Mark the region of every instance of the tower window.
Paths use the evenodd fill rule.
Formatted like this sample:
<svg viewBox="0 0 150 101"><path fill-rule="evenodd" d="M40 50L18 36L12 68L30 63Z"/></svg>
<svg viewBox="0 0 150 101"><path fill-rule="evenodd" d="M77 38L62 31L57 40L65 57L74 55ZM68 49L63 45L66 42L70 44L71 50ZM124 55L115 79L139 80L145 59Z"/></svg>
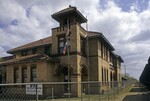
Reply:
<svg viewBox="0 0 150 101"><path fill-rule="evenodd" d="M66 43L66 39L65 34L64 36L58 37L58 53L62 54L64 49L64 47ZM70 38L67 40L69 40L67 44L69 48L70 51ZM67 51L67 50L66 49L66 51Z"/></svg>
<svg viewBox="0 0 150 101"><path fill-rule="evenodd" d="M63 21L63 25L67 25L68 24L68 20L70 25L70 19L64 19Z"/></svg>
<svg viewBox="0 0 150 101"><path fill-rule="evenodd" d="M80 47L81 51L81 53L84 57L86 54L86 43L84 38L82 37L81 36L80 41L81 49Z"/></svg>

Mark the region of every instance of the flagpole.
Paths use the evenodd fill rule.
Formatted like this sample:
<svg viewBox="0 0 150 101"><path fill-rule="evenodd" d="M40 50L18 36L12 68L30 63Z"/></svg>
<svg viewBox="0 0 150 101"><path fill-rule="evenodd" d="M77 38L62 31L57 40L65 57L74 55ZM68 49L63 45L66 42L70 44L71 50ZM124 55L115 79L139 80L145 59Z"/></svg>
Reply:
<svg viewBox="0 0 150 101"><path fill-rule="evenodd" d="M89 43L88 34L88 23L86 21L86 34L87 38L86 36L87 42L87 62L88 76L88 87L89 101L90 101L90 75L89 62L89 45L88 41ZM87 20L87 15L86 18Z"/></svg>
<svg viewBox="0 0 150 101"><path fill-rule="evenodd" d="M70 45L69 40L69 20L67 18L67 31L66 35L67 41L66 39L67 43L67 52L68 66L68 94L69 96L68 97L70 98L70 83L69 85L70 81L70 70L69 67L70 69L69 65L70 61L69 57L70 59L69 55L70 57L69 50L69 43Z"/></svg>

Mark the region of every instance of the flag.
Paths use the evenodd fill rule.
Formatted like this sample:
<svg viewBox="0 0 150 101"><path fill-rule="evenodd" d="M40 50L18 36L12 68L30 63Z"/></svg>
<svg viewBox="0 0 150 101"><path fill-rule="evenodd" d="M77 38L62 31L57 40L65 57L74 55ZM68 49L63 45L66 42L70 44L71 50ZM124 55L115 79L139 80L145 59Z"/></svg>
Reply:
<svg viewBox="0 0 150 101"><path fill-rule="evenodd" d="M69 38L68 40L69 36L69 20L67 20L67 23L68 27L67 25L66 37L66 42L64 46L63 53L64 54L66 54L67 49L68 45Z"/></svg>
<svg viewBox="0 0 150 101"><path fill-rule="evenodd" d="M64 46L63 53L64 54L66 54L67 48L67 41Z"/></svg>
<svg viewBox="0 0 150 101"><path fill-rule="evenodd" d="M67 28L66 37L70 36L69 35L69 27Z"/></svg>

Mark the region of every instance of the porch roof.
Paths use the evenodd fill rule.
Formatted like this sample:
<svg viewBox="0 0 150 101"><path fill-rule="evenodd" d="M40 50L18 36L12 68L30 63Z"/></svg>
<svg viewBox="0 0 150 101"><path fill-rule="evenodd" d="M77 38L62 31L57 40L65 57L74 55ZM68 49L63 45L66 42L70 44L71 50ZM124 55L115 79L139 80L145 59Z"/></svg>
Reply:
<svg viewBox="0 0 150 101"><path fill-rule="evenodd" d="M54 61L54 59L50 58L48 55L44 54L34 54L32 55L26 56L12 59L0 62L0 66L5 65L16 63L30 62L42 60L49 60Z"/></svg>

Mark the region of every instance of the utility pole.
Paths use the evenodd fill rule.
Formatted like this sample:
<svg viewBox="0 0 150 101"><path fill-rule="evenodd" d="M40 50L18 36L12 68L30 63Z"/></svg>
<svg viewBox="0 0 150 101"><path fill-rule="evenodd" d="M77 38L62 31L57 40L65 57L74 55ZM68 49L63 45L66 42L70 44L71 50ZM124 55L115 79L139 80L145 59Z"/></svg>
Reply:
<svg viewBox="0 0 150 101"><path fill-rule="evenodd" d="M126 78L126 65L124 65L124 74Z"/></svg>
<svg viewBox="0 0 150 101"><path fill-rule="evenodd" d="M70 42L69 37L69 18L67 21L67 31L66 35L67 47L67 54L68 68L68 94L69 96L68 97L70 98L70 68L69 63L70 65L70 60L69 47L70 43L69 40Z"/></svg>

